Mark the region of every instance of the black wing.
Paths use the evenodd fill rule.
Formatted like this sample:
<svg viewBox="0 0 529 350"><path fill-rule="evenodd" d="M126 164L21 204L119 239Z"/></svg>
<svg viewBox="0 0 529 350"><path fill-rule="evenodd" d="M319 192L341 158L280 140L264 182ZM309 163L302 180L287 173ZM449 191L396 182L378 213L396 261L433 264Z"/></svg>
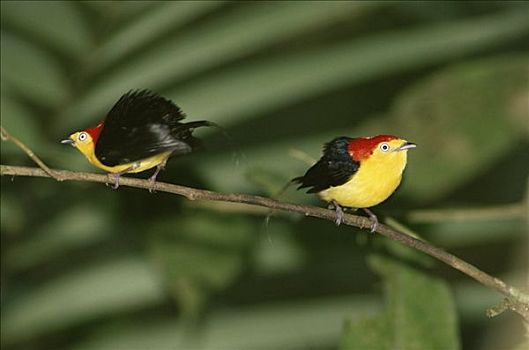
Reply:
<svg viewBox="0 0 529 350"><path fill-rule="evenodd" d="M182 154L190 152L198 141L192 135L193 129L202 126L211 125L206 121L200 121L188 123L181 122L185 117L184 113L173 102L147 90L131 91L122 96L112 108L105 119L103 128L96 143L95 155L104 165L111 166L129 163L165 152L170 151L176 154Z"/></svg>
<svg viewBox="0 0 529 350"><path fill-rule="evenodd" d="M307 193L316 193L331 187L341 185L349 181L354 174L358 169L361 163L353 160L348 151L348 146L352 139L348 137L340 137L333 140L325 145L322 158L306 172L304 176L298 177L292 180L300 184L298 189L305 188L309 188Z"/></svg>

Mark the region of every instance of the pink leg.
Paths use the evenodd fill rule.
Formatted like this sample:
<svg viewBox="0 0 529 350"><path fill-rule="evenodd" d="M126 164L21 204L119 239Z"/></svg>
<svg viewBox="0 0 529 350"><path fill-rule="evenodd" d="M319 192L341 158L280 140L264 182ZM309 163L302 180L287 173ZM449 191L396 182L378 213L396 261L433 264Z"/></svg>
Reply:
<svg viewBox="0 0 529 350"><path fill-rule="evenodd" d="M114 173L109 173L108 175L112 182L113 182L112 189L116 189L119 188L119 181L121 176L125 174L134 169L134 166L131 166L127 168L120 172Z"/></svg>
<svg viewBox="0 0 529 350"><path fill-rule="evenodd" d="M161 163L157 165L156 169L153 175L149 178L150 184L149 192L153 193L154 192L154 188L156 181L157 176L161 170L164 170L167 162L167 159Z"/></svg>
<svg viewBox="0 0 529 350"><path fill-rule="evenodd" d="M338 226L343 222L344 218L344 209L334 200L329 203L329 209L334 209L336 213L336 215L335 224Z"/></svg>
<svg viewBox="0 0 529 350"><path fill-rule="evenodd" d="M373 233L375 232L378 226L379 222L377 216L370 210L366 208L362 208L362 209L369 217L371 221L371 227L370 231Z"/></svg>

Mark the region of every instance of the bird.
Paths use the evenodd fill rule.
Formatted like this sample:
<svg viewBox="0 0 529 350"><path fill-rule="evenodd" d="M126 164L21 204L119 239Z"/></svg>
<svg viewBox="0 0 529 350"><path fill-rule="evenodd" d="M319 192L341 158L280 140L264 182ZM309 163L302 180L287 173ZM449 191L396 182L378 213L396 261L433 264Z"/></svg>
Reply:
<svg viewBox="0 0 529 350"><path fill-rule="evenodd" d="M371 223L371 232L375 232L378 226L378 218L369 208L378 205L391 196L400 184L407 161L407 151L416 147L416 144L392 135L377 135L378 136L352 138L345 136L335 138L324 145L322 157L302 176L296 177L290 181L299 184L298 189L308 188L307 193L315 193L324 201L329 203L329 209L334 209L336 213L335 224L340 225L343 221L345 208L361 209L369 216Z"/></svg>
<svg viewBox="0 0 529 350"><path fill-rule="evenodd" d="M107 172L114 183L112 187L118 189L120 176L131 173L138 173L156 167L154 174L149 179L151 185L149 189L152 193L158 173L164 169L169 157L190 153L200 145L200 141L192 135L196 128L207 126L216 126L216 124L205 120L195 121L184 123L185 115L175 103L150 90L143 89L139 90L131 90L122 95L106 115L103 121L94 127L74 132L60 143L71 145L81 152L91 164Z"/></svg>

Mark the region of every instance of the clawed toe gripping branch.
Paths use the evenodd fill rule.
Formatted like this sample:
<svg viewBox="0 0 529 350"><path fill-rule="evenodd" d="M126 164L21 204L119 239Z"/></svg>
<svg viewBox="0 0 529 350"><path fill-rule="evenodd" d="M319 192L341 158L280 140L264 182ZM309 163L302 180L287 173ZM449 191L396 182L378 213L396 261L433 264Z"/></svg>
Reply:
<svg viewBox="0 0 529 350"><path fill-rule="evenodd" d="M498 306L488 310L487 315L492 317L508 309L517 313L523 317L525 321L529 323L529 294L505 283L505 282L482 271L473 265L427 242L416 239L402 232L383 224L378 223L375 228L375 232L411 248L422 252L437 259L472 278L483 285L497 291L505 296L504 301ZM192 188L178 185L134 178L122 177L120 181L120 186L125 186L170 193L185 197L190 200L201 200L240 203L300 214L332 221L336 221L336 211L317 207L284 202L265 197L246 194L224 193ZM12 136L2 127L1 136L3 141L11 141L23 150L40 168L3 165L0 166L0 176L7 176L51 177L59 181L82 181L108 183L107 175L63 170L53 170L49 168L26 146L19 140ZM366 217L342 213L341 224L360 228L372 227L372 221Z"/></svg>

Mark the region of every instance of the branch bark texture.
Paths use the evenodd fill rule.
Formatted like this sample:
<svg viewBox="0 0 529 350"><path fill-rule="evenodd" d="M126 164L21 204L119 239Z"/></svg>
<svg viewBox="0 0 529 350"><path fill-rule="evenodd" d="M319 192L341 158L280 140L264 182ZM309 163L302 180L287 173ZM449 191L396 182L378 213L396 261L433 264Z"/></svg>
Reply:
<svg viewBox="0 0 529 350"><path fill-rule="evenodd" d="M516 311L528 321L529 319L529 295L497 278L482 271L473 265L427 242L419 240L386 225L379 224L376 232L392 240L399 242L404 245L422 252L437 259L469 276L485 286L497 291L513 302L521 305ZM190 200L201 200L240 203L301 214L308 216L335 221L335 211L317 207L284 202L265 197L246 194L232 193L222 193L161 182L157 182L154 187L156 191L170 193L185 197ZM44 171L42 168L0 165L0 175L6 176L52 177L59 181L84 181L106 183L110 181L109 176L100 174L62 170L56 170ZM370 228L370 222L368 218L347 213L342 224L362 228ZM126 177L122 177L119 185L143 189L152 188L152 184L147 180Z"/></svg>
<svg viewBox="0 0 529 350"><path fill-rule="evenodd" d="M402 232L379 223L376 232L392 240L431 256L458 270L487 287L496 290L506 297L504 302L499 306L490 310L488 314L493 316L508 308L516 312L529 322L529 295L521 290L507 284L503 281L484 272L473 265L451 254L424 241L416 239ZM123 177L120 181L121 186L125 186L170 193L183 196L190 200L200 200L239 203L302 214L308 216L334 221L336 215L334 211L317 207L284 202L265 197L246 194L228 193L222 193L166 183L157 182L153 185L150 181L141 179ZM39 177L45 177L52 178L58 181L82 181L106 183L110 181L108 175L62 170L52 170L28 147L24 143L8 133L4 128L0 125L0 136L3 141L11 141L28 155L40 168L3 165L0 165L0 175ZM371 222L367 217L346 214L342 224L362 228L370 228Z"/></svg>

